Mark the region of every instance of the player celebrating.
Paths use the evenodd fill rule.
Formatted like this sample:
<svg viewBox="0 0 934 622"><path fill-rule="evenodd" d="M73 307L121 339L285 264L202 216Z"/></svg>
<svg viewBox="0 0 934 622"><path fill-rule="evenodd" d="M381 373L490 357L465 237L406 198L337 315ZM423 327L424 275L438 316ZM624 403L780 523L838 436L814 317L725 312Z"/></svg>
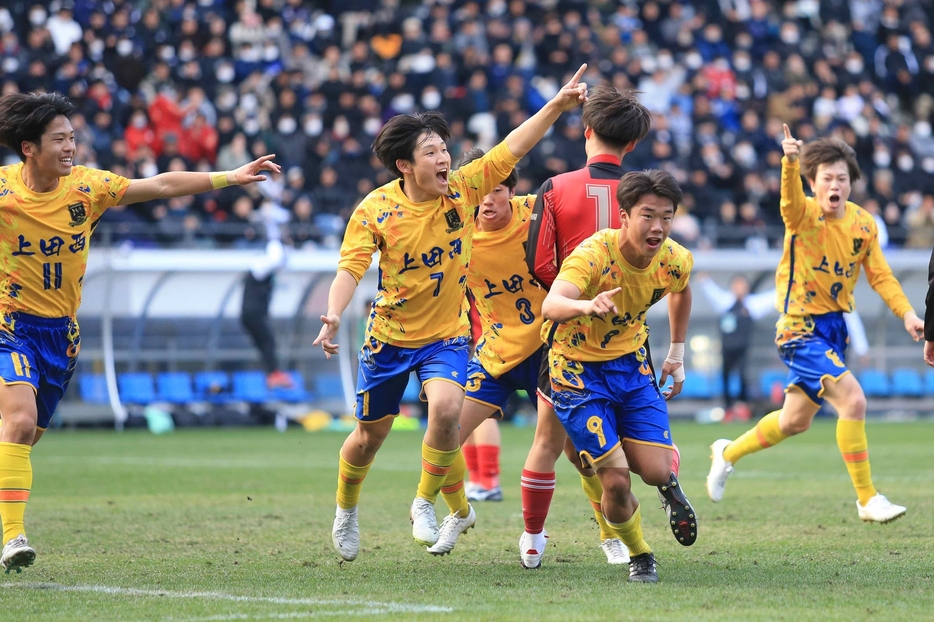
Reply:
<svg viewBox="0 0 934 622"><path fill-rule="evenodd" d="M857 514L863 520L885 524L905 514L907 508L894 504L877 492L872 483L865 430L866 398L859 384L844 364L848 339L843 314L854 310L853 291L862 266L872 287L903 322L907 332L918 342L924 329L879 248L876 225L872 215L848 200L852 183L861 176L854 151L841 140L827 138L813 141L802 152L803 142L793 138L786 124L784 128L781 198L781 214L786 228L782 260L776 274L777 292L776 305L781 314L777 324L776 344L789 373L783 408L766 415L753 428L735 440L720 439L712 444L712 466L707 478L707 489L712 502L721 501L727 479L738 459L774 445L793 435L805 432L825 399L835 408L839 416L836 430L837 443L857 494ZM802 171L815 197L806 197L800 178Z"/></svg>
<svg viewBox="0 0 934 622"><path fill-rule="evenodd" d="M89 250L88 241L95 225L109 207L188 195L233 185L243 185L265 180L262 171L280 171L267 155L234 171L208 173L198 172L168 172L146 179L129 180L109 172L76 165L75 134L68 117L75 111L68 99L58 93L14 94L0 98L0 143L18 154L22 163L0 168L0 335L0 519L3 525L3 548L0 566L8 572L30 566L37 555L25 536L24 513L32 485L31 449L44 433L75 369L80 339L76 317Z"/></svg>
<svg viewBox="0 0 934 622"><path fill-rule="evenodd" d="M399 405L411 370L416 370L428 403L428 425L422 448L422 470L417 493L411 508L414 540L432 548L440 539L433 503L453 467L460 483L448 493L459 495L456 530L462 533L477 520L463 490L464 466L457 427L464 398L469 326L465 288L476 205L500 183L562 113L584 102L587 92L586 84L578 82L587 65L583 65L554 98L483 157L456 171L450 171L451 160L445 142L450 133L444 118L438 113L399 115L389 120L374 142L374 151L386 167L401 178L372 191L354 211L345 233L337 274L329 292L328 310L314 345L321 344L328 355L338 352L334 341L342 314L376 251L380 251L380 280L359 358L356 411L358 423L340 451L336 514L332 534L333 545L344 560L354 560L360 550L357 508L361 485L399 410Z"/></svg>
<svg viewBox="0 0 934 622"><path fill-rule="evenodd" d="M684 377L683 363L666 360L662 367L661 384L671 375L676 381L673 389L661 393L644 346L649 334L644 319L649 308L667 295L672 346L684 347L692 300L689 279L694 260L690 252L668 238L674 215L683 194L674 178L666 172L655 170L625 174L619 182L616 194L623 226L619 229L603 229L584 241L565 260L542 306L546 322L542 329L551 347L549 355L551 395L555 411L585 465L594 467L603 487L602 509L608 529L628 546L630 557L630 582L657 582L655 557L642 535L639 502L632 493L630 472L636 473L649 485L676 489L680 486L671 470L673 455L666 400L681 390ZM696 517L684 499L688 531L684 536L696 537ZM681 508L672 508L673 523L679 521Z"/></svg>

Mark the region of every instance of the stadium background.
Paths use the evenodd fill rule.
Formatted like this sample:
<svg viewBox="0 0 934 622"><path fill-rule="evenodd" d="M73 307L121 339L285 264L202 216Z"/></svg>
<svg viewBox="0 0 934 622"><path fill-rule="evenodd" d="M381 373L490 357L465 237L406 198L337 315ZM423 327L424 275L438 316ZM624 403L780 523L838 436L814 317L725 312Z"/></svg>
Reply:
<svg viewBox="0 0 934 622"><path fill-rule="evenodd" d="M13 2L0 6L0 91L56 90L68 94L80 109L74 119L80 162L137 178L177 169L232 169L265 152L275 152L286 174L255 187L109 210L96 231L82 310L83 346L78 375L61 412L66 422L111 419L117 385L125 402L150 403L199 401L199 372L220 372L236 395L212 398L219 404L254 404L239 421L254 421L269 403L343 412L358 335L350 331L350 356L337 363L311 347L347 215L366 192L390 180L368 149L383 121L398 113L437 108L452 124L451 150L455 158L474 145L489 147L543 104L582 61L591 65L585 80L638 89L654 116L652 132L623 163L628 170L660 166L676 175L686 192L672 235L696 252L698 270L710 272L721 285L738 270L770 287L782 234L778 205L781 122L788 122L798 139L837 135L855 148L865 177L854 185L852 199L876 215L888 256L917 311L923 309L928 251L934 243L934 144L929 117L934 106L934 48L929 30L934 11L929 2L865 0L643 2L579 1L399 2L268 0L233 2L206 0ZM303 378L307 392L269 396L249 373L260 366L236 320L240 278L264 244L257 213L266 201L280 204L292 213L288 231L295 248L277 287L272 310L285 362ZM876 412L930 412L934 378L922 369L920 351L863 280L856 298L870 338L871 356L853 362ZM715 404L719 363L715 314L698 291L690 334L688 367L693 393L673 404L675 415L693 415ZM533 192L546 177L584 164L581 117L568 113L522 163L519 192ZM769 402L780 363L771 345L773 316L758 322L750 365L753 394ZM374 289L371 280L349 310L359 316ZM655 324L664 326L664 309L658 309Z"/></svg>

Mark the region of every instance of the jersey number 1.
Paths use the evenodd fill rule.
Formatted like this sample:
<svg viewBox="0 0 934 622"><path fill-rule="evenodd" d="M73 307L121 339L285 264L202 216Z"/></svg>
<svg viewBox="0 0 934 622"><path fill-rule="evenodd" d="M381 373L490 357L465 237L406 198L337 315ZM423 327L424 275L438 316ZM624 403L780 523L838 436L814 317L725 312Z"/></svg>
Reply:
<svg viewBox="0 0 934 622"><path fill-rule="evenodd" d="M62 275L63 271L61 262L53 263L43 263L43 276L44 288L45 290L54 289L60 289L62 284ZM53 277L53 271L54 273L54 280Z"/></svg>
<svg viewBox="0 0 934 622"><path fill-rule="evenodd" d="M610 188L604 185L588 184L585 187L587 197L593 199L596 204L596 215L597 231L611 227L611 213L612 205Z"/></svg>

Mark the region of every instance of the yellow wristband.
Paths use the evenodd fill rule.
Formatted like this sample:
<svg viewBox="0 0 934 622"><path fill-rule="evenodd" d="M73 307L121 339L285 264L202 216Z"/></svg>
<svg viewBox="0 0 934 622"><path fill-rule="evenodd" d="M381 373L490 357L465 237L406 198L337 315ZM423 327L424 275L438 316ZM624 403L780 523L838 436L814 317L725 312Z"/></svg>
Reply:
<svg viewBox="0 0 934 622"><path fill-rule="evenodd" d="M220 172L214 172L210 173L210 177L212 188L216 189L220 189L230 186L227 175L227 171L222 171Z"/></svg>

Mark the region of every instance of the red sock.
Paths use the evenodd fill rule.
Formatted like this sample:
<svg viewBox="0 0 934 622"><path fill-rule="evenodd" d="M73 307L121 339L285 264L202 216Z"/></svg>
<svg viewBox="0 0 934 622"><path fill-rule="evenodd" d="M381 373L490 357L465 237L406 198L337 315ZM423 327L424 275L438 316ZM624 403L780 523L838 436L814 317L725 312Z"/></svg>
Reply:
<svg viewBox="0 0 934 622"><path fill-rule="evenodd" d="M499 461L499 457L500 447L493 445L477 445L476 447L480 478L476 481L485 489L491 489L499 486L499 476L500 472Z"/></svg>
<svg viewBox="0 0 934 622"><path fill-rule="evenodd" d="M676 477L679 475L680 463L680 452L676 444L672 444L673 451L673 455L672 464L671 468Z"/></svg>
<svg viewBox="0 0 934 622"><path fill-rule="evenodd" d="M523 515L526 533L537 534L543 531L546 518L549 510L555 487L555 472L547 473L539 473L523 469L521 479L521 492Z"/></svg>
<svg viewBox="0 0 934 622"><path fill-rule="evenodd" d="M467 465L469 481L476 483L480 481L481 476L478 466L478 457L477 446L473 444L468 445L463 445L461 449Z"/></svg>

